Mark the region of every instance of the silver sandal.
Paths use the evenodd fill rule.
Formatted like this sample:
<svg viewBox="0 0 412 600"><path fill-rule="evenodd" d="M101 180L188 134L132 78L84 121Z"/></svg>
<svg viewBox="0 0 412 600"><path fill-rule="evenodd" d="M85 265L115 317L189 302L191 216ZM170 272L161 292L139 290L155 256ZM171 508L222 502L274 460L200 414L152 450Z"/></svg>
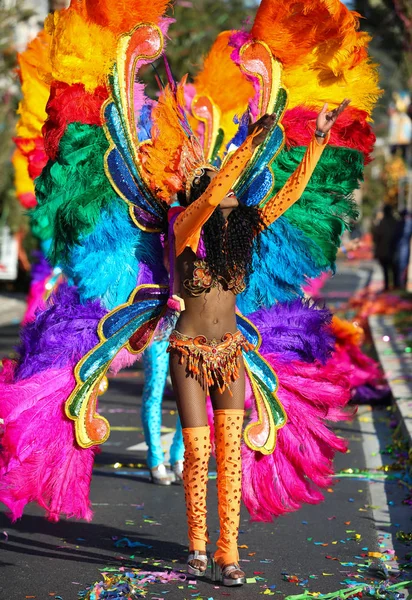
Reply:
<svg viewBox="0 0 412 600"><path fill-rule="evenodd" d="M172 474L173 472L175 477L174 483L179 484L179 485L183 483L183 462L184 461L180 460L171 465Z"/></svg>
<svg viewBox="0 0 412 600"><path fill-rule="evenodd" d="M207 568L208 562L208 558L207 554L205 554L195 550L195 551L190 552L187 561L187 570L188 574L198 577L205 576ZM189 562L195 560L199 560L205 567L203 571L189 564Z"/></svg>
<svg viewBox="0 0 412 600"><path fill-rule="evenodd" d="M150 474L151 482L158 485L169 486L175 480L174 474L167 470L163 463L150 469Z"/></svg>
<svg viewBox="0 0 412 600"><path fill-rule="evenodd" d="M222 569L212 557L211 562L212 572L211 577L213 582L221 583L222 585L227 587L238 586L243 585L246 581L245 575L241 577L235 579L229 576L235 571L242 571L242 570L237 563L234 563L226 566Z"/></svg>

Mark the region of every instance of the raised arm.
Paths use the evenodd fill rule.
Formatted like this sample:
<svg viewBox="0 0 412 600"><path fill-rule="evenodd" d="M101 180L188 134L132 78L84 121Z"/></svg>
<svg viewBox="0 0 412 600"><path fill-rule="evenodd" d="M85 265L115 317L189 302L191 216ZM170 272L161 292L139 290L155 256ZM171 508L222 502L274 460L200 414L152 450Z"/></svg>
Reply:
<svg viewBox="0 0 412 600"><path fill-rule="evenodd" d="M282 189L270 200L263 206L261 215L266 228L283 214L286 210L300 198L306 187L319 160L327 143L329 136L320 140L314 136L311 141L301 162L294 172L289 178Z"/></svg>
<svg viewBox="0 0 412 600"><path fill-rule="evenodd" d="M216 208L232 188L234 183L239 177L242 171L253 155L254 151L265 139L275 120L275 115L265 115L249 128L249 134L245 141L230 158L226 164L219 172L202 195L185 209L176 219L174 226L176 256L180 255L186 247L190 247L196 253L200 238L201 229Z"/></svg>
<svg viewBox="0 0 412 600"><path fill-rule="evenodd" d="M181 213L176 220L174 227L176 256L179 256L188 245L195 253L197 250L201 229L218 205L225 197L231 189L234 183L239 177L241 172L252 156L254 150L253 137L249 136L245 141L231 157L223 169L219 171L204 193Z"/></svg>
<svg viewBox="0 0 412 600"><path fill-rule="evenodd" d="M329 139L329 132L338 117L348 105L350 101L346 99L337 108L332 111L328 111L328 107L326 103L317 117L316 132L309 145L301 163L287 181L283 188L262 208L262 219L266 227L267 227L283 214L283 213L301 197L308 183Z"/></svg>

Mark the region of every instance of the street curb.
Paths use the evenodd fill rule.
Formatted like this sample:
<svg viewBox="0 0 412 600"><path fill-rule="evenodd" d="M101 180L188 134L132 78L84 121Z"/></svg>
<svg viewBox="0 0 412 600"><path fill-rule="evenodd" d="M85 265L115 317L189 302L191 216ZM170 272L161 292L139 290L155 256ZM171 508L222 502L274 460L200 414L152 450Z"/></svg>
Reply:
<svg viewBox="0 0 412 600"><path fill-rule="evenodd" d="M407 379L411 377L412 371L412 353L405 353L403 340L399 340L399 334L394 324L394 317L389 315L373 315L368 318L371 333L375 348L393 396L393 404L400 421L401 426L410 446L412 446L412 379Z"/></svg>

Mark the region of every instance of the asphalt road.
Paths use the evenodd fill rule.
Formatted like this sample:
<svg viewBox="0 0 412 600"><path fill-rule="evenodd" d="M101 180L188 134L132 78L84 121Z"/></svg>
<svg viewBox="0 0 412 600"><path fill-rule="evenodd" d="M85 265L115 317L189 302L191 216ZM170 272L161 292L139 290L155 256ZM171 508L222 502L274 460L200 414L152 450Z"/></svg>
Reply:
<svg viewBox="0 0 412 600"><path fill-rule="evenodd" d="M80 592L101 579L101 570L132 567L152 572L164 572L169 568L183 572L187 554L185 512L183 490L180 486L160 487L149 483L144 451L130 448L144 442L140 419L142 373L137 367L111 379L109 390L101 399L100 410L111 422L112 432L96 462L91 494L95 516L91 523L61 520L58 524L47 523L38 507L29 506L21 520L12 525L0 507L0 600L9 600L61 598L65 600L76 600ZM303 593L305 589L325 593L343 588L345 580L364 582L368 578L361 566L369 552L381 552L390 545L391 531L383 538L374 518L374 497L382 482L345 476L336 479L336 485L327 492L324 504L308 506L271 524L249 522L247 513L243 509L239 539L241 564L247 573L249 583L238 589L219 588L206 579L202 581L191 578L145 586L146 598L176 600L198 598L215 599L256 599L263 595L273 595L279 598ZM363 470L369 465L372 443L379 449L385 447L391 432L387 425L387 409L363 407L357 420L340 428L340 433L350 441L350 453L336 457L336 472L350 468ZM326 297L337 303L365 282L365 273L353 268L327 283ZM215 467L212 462L208 496L209 524L212 540L216 539L218 526L215 482L213 478ZM17 338L17 326L10 325L0 328L0 350L2 355L9 353ZM175 407L172 397L164 401L165 442L175 422ZM387 492L394 506L400 505L405 492L396 486L389 487ZM141 544L134 547L119 547L115 544L124 538ZM378 428L378 438L374 432L374 422ZM364 429L370 423L373 432ZM286 581L290 575L295 581Z"/></svg>

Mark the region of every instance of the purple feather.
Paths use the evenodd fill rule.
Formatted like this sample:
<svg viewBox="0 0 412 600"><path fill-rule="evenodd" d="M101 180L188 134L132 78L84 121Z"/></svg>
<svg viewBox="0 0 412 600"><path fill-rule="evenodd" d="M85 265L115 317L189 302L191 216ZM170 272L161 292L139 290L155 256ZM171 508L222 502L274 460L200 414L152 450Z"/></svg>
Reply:
<svg viewBox="0 0 412 600"><path fill-rule="evenodd" d="M355 404L359 404L382 403L384 402L389 404L390 400L390 390L389 386L385 384L377 385L371 385L365 384L357 387L355 391L352 399Z"/></svg>
<svg viewBox="0 0 412 600"><path fill-rule="evenodd" d="M100 320L107 312L101 306L99 301L91 301L81 304L76 289L65 284L61 284L57 290L49 299L45 310L37 314L35 321L28 324L21 330L21 343L18 349L20 360L16 375L16 381L28 378L47 369L59 369L69 365L73 366L94 346L98 343L97 326Z"/></svg>
<svg viewBox="0 0 412 600"><path fill-rule="evenodd" d="M172 91L175 92L176 90L176 81L172 73L170 65L167 59L166 54L163 54L163 57L166 75L167 77L168 83Z"/></svg>
<svg viewBox="0 0 412 600"><path fill-rule="evenodd" d="M42 281L49 277L52 271L52 268L48 262L44 255L41 251L35 251L32 253L34 260L31 270L31 274L32 282Z"/></svg>
<svg viewBox="0 0 412 600"><path fill-rule="evenodd" d="M281 361L288 362L295 360L306 362L313 362L317 360L324 364L334 351L335 339L329 327L332 319L332 313L327 308L319 308L309 301L298 299L288 304L278 304L268 309L261 309L250 315L248 317L259 330L262 337L262 345L260 350L261 354L276 353Z"/></svg>

